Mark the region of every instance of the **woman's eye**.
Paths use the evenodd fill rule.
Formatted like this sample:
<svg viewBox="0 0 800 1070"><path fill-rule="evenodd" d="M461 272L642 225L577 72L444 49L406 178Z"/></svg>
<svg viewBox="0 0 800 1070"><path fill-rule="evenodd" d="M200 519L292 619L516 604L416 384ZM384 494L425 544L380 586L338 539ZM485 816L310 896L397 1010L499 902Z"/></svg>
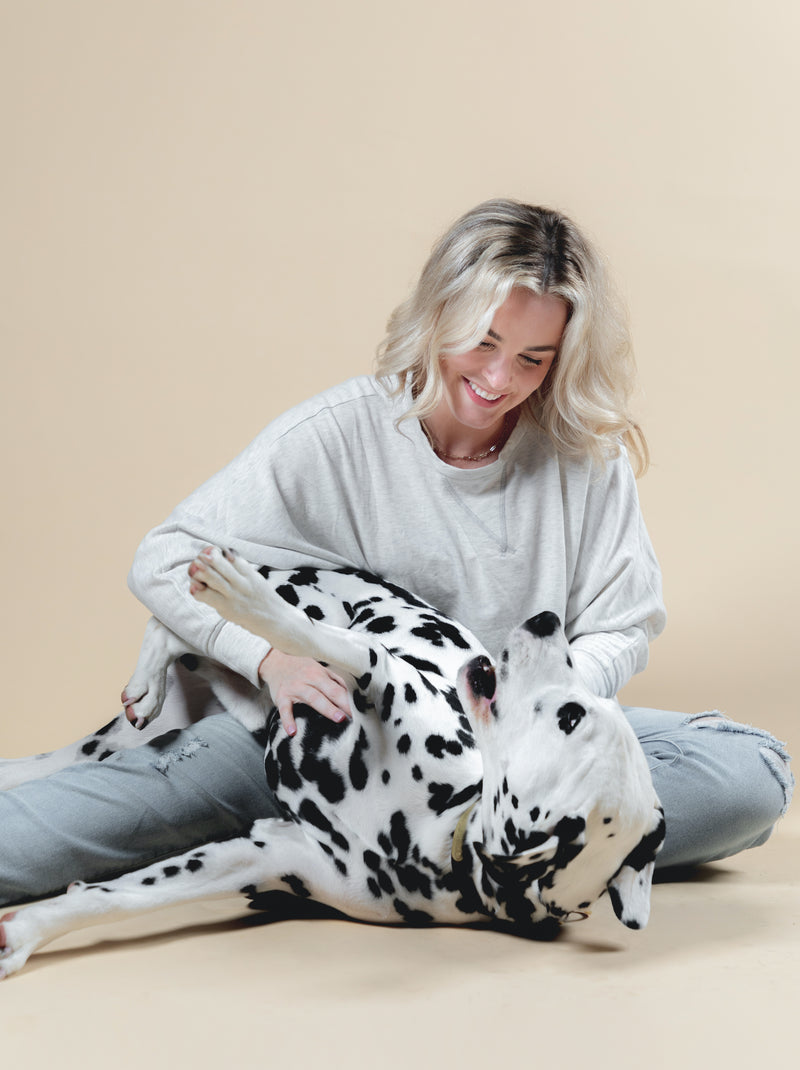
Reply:
<svg viewBox="0 0 800 1070"><path fill-rule="evenodd" d="M539 367L544 361L540 358L535 358L527 356L528 355L521 354L523 362L527 365Z"/></svg>
<svg viewBox="0 0 800 1070"><path fill-rule="evenodd" d="M493 344L490 340L485 340L479 343L478 349L488 349L493 348Z"/></svg>

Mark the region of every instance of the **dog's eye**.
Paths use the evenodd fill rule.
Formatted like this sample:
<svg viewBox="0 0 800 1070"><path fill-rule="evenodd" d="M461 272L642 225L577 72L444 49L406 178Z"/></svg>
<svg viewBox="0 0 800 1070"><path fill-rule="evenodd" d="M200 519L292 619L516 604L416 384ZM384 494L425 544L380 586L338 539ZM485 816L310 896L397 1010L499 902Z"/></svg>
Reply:
<svg viewBox="0 0 800 1070"><path fill-rule="evenodd" d="M557 715L559 729L568 735L571 734L586 714L585 708L576 702L568 702L559 709Z"/></svg>

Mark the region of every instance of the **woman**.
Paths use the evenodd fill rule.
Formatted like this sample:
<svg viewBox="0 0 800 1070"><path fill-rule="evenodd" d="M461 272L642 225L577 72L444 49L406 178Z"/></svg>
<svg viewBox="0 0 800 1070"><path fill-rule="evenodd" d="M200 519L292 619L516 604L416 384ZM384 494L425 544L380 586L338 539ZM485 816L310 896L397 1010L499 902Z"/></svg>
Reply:
<svg viewBox="0 0 800 1070"><path fill-rule="evenodd" d="M186 567L207 543L229 544L258 566L360 566L400 583L464 623L495 653L512 627L545 607L559 613L572 644L573 660L591 689L610 697L646 664L648 643L664 626L659 570L640 514L631 461L640 472L648 464L645 441L627 408L634 374L627 329L598 254L570 221L556 212L500 199L479 206L457 222L435 247L412 296L393 313L378 361L378 377L355 379L300 405L267 427L239 457L195 492L142 542L129 579L134 592L170 629L256 684L267 684L287 732L294 732L292 704L302 701L336 722L348 714L344 680L312 660L286 656L193 599ZM261 749L238 723L222 713L184 733L20 787L0 797L5 848L0 859L0 899L9 903L54 892L76 876L100 880L203 842L245 832L254 818L276 812L263 779ZM788 803L793 781L781 745L768 734L707 713L697 717L640 709L626 711L645 749L668 820L661 866L706 862L764 842ZM164 752L178 754L165 775Z"/></svg>

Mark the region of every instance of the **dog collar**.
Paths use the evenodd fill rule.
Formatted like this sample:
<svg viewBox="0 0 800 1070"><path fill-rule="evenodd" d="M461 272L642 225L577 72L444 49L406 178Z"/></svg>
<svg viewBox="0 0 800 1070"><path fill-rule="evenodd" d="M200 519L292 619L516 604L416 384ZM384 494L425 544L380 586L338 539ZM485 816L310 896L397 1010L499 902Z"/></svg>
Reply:
<svg viewBox="0 0 800 1070"><path fill-rule="evenodd" d="M477 913L492 917L492 913L486 906L481 898L472 876L472 866L466 863L463 852L463 847L469 818L480 799L480 796L460 816L453 835L451 850L451 871L456 885L464 898L465 903L469 905L469 909Z"/></svg>
<svg viewBox="0 0 800 1070"><path fill-rule="evenodd" d="M465 837L468 820L479 800L477 798L461 815L454 831L451 850L451 858L453 862L458 863L462 862L463 858L463 845Z"/></svg>

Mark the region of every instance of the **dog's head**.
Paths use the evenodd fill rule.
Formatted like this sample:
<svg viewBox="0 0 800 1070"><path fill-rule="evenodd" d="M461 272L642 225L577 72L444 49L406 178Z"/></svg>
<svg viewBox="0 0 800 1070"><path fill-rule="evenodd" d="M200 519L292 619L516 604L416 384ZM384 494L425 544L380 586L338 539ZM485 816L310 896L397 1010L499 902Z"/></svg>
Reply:
<svg viewBox="0 0 800 1070"><path fill-rule="evenodd" d="M618 703L592 694L579 680L558 616L545 611L530 619L512 633L496 668L486 656L477 657L463 666L458 679L459 697L471 723L483 757L484 775L481 803L470 821L464 845L472 867L472 879L485 908L496 916L520 924L535 923L547 915L568 921L586 916L590 905L607 890L618 918L631 928L642 928L648 920L653 863L664 837L664 818L642 750Z"/></svg>

